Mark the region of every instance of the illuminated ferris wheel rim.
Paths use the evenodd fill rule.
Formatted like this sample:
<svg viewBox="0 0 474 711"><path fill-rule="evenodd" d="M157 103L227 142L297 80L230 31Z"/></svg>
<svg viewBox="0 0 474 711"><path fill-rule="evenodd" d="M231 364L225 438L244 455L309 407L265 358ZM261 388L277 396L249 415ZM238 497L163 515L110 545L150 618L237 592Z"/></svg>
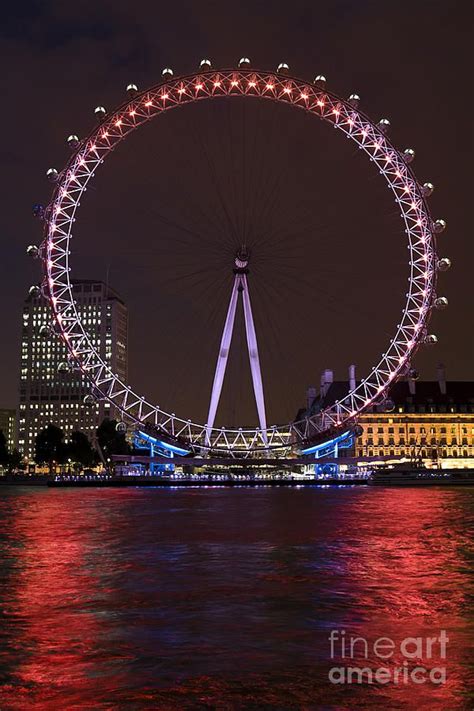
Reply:
<svg viewBox="0 0 474 711"><path fill-rule="evenodd" d="M164 80L142 93L132 84L127 88L133 97L108 116L100 106L94 112L102 118L101 123L82 141L71 135L68 141L75 151L61 174L51 168L47 173L57 184L46 217L44 240L39 250L45 273L44 287L52 308L56 328L67 346L72 361L86 375L93 386L94 397L107 400L121 411L124 417L141 426L151 425L166 437L185 443L193 449L202 449L206 434L207 448L242 452L285 447L310 440L319 433L353 422L367 408L382 400L395 380L406 373L412 356L423 340L435 341L435 336L427 336L426 327L434 304L437 270L449 265L449 260L437 258L435 233L446 226L442 220L433 222L425 199L432 189L431 183L420 186L408 164L415 154L410 148L401 153L387 138L389 123L385 118L376 124L358 110L359 97L354 94L346 100L327 90L324 77L317 77L313 83L289 76L286 65L281 65L276 73L250 69L247 60L241 60L238 69L213 70L207 60L202 60L201 71L183 77L173 78L171 70L163 70ZM172 108L202 100L230 96L264 98L303 109L332 124L355 142L377 166L395 196L408 238L410 276L405 306L394 337L371 373L343 398L320 412L284 426L270 426L265 434L258 428L208 428L165 411L138 395L113 372L97 351L83 326L75 304L70 276L69 243L80 200L90 180L107 155L131 132L154 117Z"/></svg>

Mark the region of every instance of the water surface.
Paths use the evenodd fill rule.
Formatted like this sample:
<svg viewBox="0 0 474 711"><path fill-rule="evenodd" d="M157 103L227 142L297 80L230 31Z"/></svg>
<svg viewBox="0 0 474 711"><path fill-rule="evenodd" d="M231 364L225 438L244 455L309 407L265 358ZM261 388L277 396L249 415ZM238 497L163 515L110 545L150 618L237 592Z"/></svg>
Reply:
<svg viewBox="0 0 474 711"><path fill-rule="evenodd" d="M248 489L109 489L67 490L4 486L0 487L0 709L8 709L440 709L468 709L474 706L466 694L474 679L469 645L472 634L474 488L389 489L352 488ZM398 641L407 637L436 636L444 628L450 637L445 661L433 657L431 666L443 661L447 671L446 684L331 685L327 675L337 661L330 658L329 634L333 629L374 642L380 635ZM383 663L390 668L401 662L399 656ZM365 662L373 666L377 661L372 654Z"/></svg>

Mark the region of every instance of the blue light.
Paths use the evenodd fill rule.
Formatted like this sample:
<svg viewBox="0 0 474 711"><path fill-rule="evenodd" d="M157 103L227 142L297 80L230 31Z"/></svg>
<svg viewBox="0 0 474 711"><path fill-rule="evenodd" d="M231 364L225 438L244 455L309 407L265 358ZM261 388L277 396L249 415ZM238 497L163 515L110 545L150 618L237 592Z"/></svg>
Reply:
<svg viewBox="0 0 474 711"><path fill-rule="evenodd" d="M352 435L351 431L349 430L341 435L332 439L319 444L308 448L301 451L302 455L317 453L324 449L328 449L337 445L339 445L345 440Z"/></svg>
<svg viewBox="0 0 474 711"><path fill-rule="evenodd" d="M175 454L183 456L188 455L190 451L171 444L165 442L143 432L139 431L138 433L140 437L146 441L151 443L157 447L174 453Z"/></svg>

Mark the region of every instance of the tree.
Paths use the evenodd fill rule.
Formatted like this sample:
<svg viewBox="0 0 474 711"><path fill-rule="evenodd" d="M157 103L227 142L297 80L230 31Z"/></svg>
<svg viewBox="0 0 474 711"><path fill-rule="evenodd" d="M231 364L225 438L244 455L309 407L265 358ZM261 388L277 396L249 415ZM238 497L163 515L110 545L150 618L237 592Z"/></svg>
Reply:
<svg viewBox="0 0 474 711"><path fill-rule="evenodd" d="M0 466L6 466L9 461L9 455L7 447L7 442L3 430L0 430Z"/></svg>
<svg viewBox="0 0 474 711"><path fill-rule="evenodd" d="M50 424L38 433L35 439L35 462L39 464L48 463L51 472L53 463L64 463L67 457L67 449L64 440L64 431L52 424Z"/></svg>
<svg viewBox="0 0 474 711"><path fill-rule="evenodd" d="M9 455L9 468L11 472L17 469L24 469L23 457L21 453L15 447Z"/></svg>
<svg viewBox="0 0 474 711"><path fill-rule="evenodd" d="M84 466L91 466L95 464L97 456L96 452L92 446L86 434L79 431L72 432L70 440L66 447L67 458Z"/></svg>
<svg viewBox="0 0 474 711"><path fill-rule="evenodd" d="M124 433L119 433L116 429L117 421L107 418L105 418L97 429L97 437L98 443L106 460L110 459L112 455L129 454L131 450L129 445L126 440Z"/></svg>

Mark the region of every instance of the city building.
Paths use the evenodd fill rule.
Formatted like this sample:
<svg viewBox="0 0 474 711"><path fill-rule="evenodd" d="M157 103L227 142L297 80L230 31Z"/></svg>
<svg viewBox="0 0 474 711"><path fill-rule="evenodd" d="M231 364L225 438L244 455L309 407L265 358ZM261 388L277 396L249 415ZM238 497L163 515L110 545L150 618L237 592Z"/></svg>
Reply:
<svg viewBox="0 0 474 711"><path fill-rule="evenodd" d="M358 422L362 429L362 434L356 439L352 455L358 457L390 457L424 462L428 466L439 466L443 468L474 468L474 381L447 381L444 365L437 368L437 379L433 381L406 380L395 383L390 391L389 400L385 405L372 407L361 416ZM348 381L334 381L332 370L325 370L321 379L321 388L318 394L314 387L308 390L307 407L298 414L299 418L309 412L315 412L343 398L348 393L349 385L355 386L355 368L351 365Z"/></svg>
<svg viewBox="0 0 474 711"><path fill-rule="evenodd" d="M58 365L67 361L67 350L58 336L40 334L40 327L51 322L50 308L43 296L32 293L25 299L23 310L18 428L18 448L29 460L33 459L35 436L46 426L51 423L63 429L67 440L73 430L82 430L94 441L96 429L105 416L113 418L117 414L109 403L100 401L91 406L84 405L83 398L91 391L84 375L75 371L59 373ZM128 320L127 307L115 291L102 282L87 280L73 280L73 291L83 326L102 357L121 378L127 379L127 354Z"/></svg>
<svg viewBox="0 0 474 711"><path fill-rule="evenodd" d="M17 412L13 409L4 409L0 409L0 431L2 431L6 439L7 447L10 452L16 447Z"/></svg>

